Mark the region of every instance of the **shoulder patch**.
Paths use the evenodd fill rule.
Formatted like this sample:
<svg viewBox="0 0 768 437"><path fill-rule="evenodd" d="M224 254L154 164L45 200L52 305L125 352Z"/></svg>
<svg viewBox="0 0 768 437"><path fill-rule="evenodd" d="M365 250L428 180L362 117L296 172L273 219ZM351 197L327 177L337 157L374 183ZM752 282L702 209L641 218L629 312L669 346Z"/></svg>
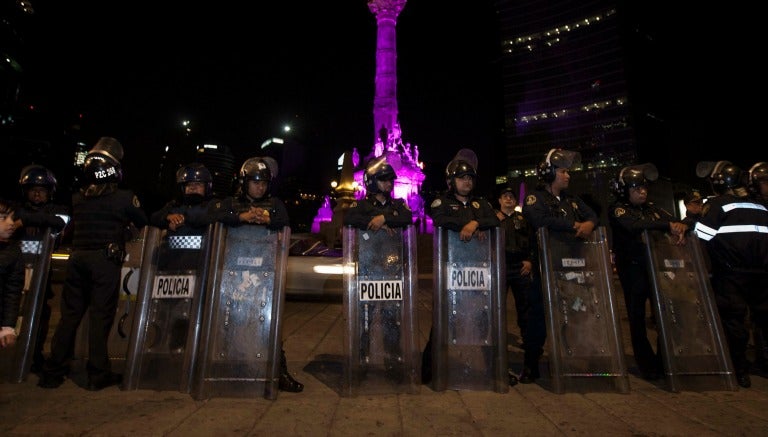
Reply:
<svg viewBox="0 0 768 437"><path fill-rule="evenodd" d="M441 200L438 198L437 198L432 202L431 207L432 208L436 208L440 206L441 204Z"/></svg>
<svg viewBox="0 0 768 437"><path fill-rule="evenodd" d="M576 202L572 201L571 202L571 206L573 209L574 210L578 210L578 204Z"/></svg>
<svg viewBox="0 0 768 437"><path fill-rule="evenodd" d="M704 203L704 206L703 204L701 215L704 216L709 212L711 205L708 203Z"/></svg>
<svg viewBox="0 0 768 437"><path fill-rule="evenodd" d="M525 201L526 205L532 205L536 203L537 201L537 199L535 195L532 194L527 196L526 197Z"/></svg>
<svg viewBox="0 0 768 437"><path fill-rule="evenodd" d="M614 215L615 217L619 217L623 216L626 212L626 210L625 209L621 207L618 207L614 209Z"/></svg>
<svg viewBox="0 0 768 437"><path fill-rule="evenodd" d="M134 194L132 201L133 206L137 207L138 209L140 206L140 202L137 196L135 195Z"/></svg>
<svg viewBox="0 0 768 437"><path fill-rule="evenodd" d="M474 202L473 200L471 204L473 208L478 209L480 208L480 206L479 202L475 201Z"/></svg>

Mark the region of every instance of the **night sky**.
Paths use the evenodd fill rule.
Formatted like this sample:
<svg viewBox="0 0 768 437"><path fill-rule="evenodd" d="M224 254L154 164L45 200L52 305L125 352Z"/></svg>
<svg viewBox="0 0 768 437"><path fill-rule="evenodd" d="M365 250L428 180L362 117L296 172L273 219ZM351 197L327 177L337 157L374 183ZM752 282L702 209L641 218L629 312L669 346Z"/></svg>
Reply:
<svg viewBox="0 0 768 437"><path fill-rule="evenodd" d="M126 180L158 158L165 145L179 142L180 120L190 118L199 140L231 146L239 161L258 153L258 146L267 138L281 134L282 124L289 123L297 140L334 159L345 150L357 147L361 155L370 153L374 140L373 113L376 23L364 0L319 2L285 1L252 4L247 12L240 3L171 6L166 2L100 2L88 10L60 4L36 6L38 22L68 30L59 34L47 32L35 41L34 88L29 96L41 104L83 114L82 134L89 144L103 134L121 139L126 150L125 166ZM499 47L488 2L429 11L425 1L408 2L398 21L398 102L404 141L418 145L427 167L428 182L435 181L439 190L445 187L441 175L446 164L459 148L477 148L481 172L485 169L490 180L490 150L499 137L501 97L491 75Z"/></svg>
<svg viewBox="0 0 768 437"><path fill-rule="evenodd" d="M180 120L191 119L198 140L231 146L239 161L259 153L258 146L289 122L297 139L318 151L319 156L335 157L354 146L365 156L373 144L372 110L374 85L376 23L364 0L316 2L296 1L255 2L251 3L136 1L94 2L35 2L36 22L28 38L29 81L21 98L42 108L83 115L81 135L90 145L101 135L115 136L124 143L126 182L139 188L166 145L180 144ZM652 45L663 47L639 67L641 76L648 79L639 88L663 103L654 106L661 121L656 136L640 140L640 159L655 162L664 176L689 180L696 161L728 159L746 167L768 157L747 147L766 148L754 131L760 122L742 104L746 97L757 96L764 87L747 59L734 49L749 49L758 35L739 12L724 10L669 11L662 1L648 1L636 30L654 39ZM444 189L442 176L446 163L460 148L469 147L478 153L480 178L493 178L492 164L501 154L501 87L498 76L498 39L490 0L464 2L434 10L434 1L410 0L398 20L398 102L404 141L420 146L420 158L427 165L425 188Z"/></svg>

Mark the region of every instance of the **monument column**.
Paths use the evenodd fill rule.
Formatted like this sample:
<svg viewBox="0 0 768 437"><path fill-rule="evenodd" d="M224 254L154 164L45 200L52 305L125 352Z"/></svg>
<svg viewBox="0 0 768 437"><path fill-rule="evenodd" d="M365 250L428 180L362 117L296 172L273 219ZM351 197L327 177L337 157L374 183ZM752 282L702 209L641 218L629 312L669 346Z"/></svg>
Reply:
<svg viewBox="0 0 768 437"><path fill-rule="evenodd" d="M368 0L369 10L376 16L377 26L376 68L375 79L375 93L373 109L374 123L374 143L380 139L382 128L386 129L387 133L391 133L398 120L397 96L396 29L397 17L406 4L406 0ZM382 141L386 142L386 137Z"/></svg>

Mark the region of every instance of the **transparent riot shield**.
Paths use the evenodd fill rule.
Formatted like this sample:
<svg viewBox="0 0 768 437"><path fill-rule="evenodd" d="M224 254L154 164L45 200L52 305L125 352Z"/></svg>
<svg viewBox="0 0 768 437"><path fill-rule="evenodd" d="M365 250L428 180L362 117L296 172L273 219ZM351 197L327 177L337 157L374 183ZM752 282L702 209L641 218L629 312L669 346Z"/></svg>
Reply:
<svg viewBox="0 0 768 437"><path fill-rule="evenodd" d="M576 238L572 232L550 231L544 227L538 231L542 280L542 289L547 316L547 333L550 344L550 365L553 382L553 391L557 393L572 392L606 391L629 392L629 382L616 304L613 291L613 278L607 241L604 227L597 227L588 240Z"/></svg>
<svg viewBox="0 0 768 437"><path fill-rule="evenodd" d="M155 227L150 227L145 246L144 262L141 268L134 320L126 360L123 389L176 390L187 393L191 390L191 379L198 345L208 260L210 256L210 237L214 228L212 224L204 235L166 235L161 238L163 231Z"/></svg>
<svg viewBox="0 0 768 437"><path fill-rule="evenodd" d="M148 226L142 227L134 238L126 242L125 248L126 252L121 271L121 276L118 305L114 322L108 337L108 352L113 371L121 373L125 365L125 361L130 339L131 331L135 315L135 304L139 288L139 274L143 263L144 249L148 231ZM83 359L82 363L86 362L88 351L88 342L89 316L87 311L77 333L75 357Z"/></svg>
<svg viewBox="0 0 768 437"><path fill-rule="evenodd" d="M200 343L192 386L192 395L196 400L216 397L262 397L273 400L277 398L281 351L282 317L288 248L290 239L290 228L286 226L279 232L253 225L230 227L217 223L209 267Z"/></svg>
<svg viewBox="0 0 768 437"><path fill-rule="evenodd" d="M348 396L355 396L359 394L406 393L417 394L420 390L420 349L417 338L416 297L418 286L415 230L413 226L408 226L390 235L385 229L374 232L345 227L343 237L344 263L345 267L343 305L347 331L344 336L345 357L343 393Z"/></svg>
<svg viewBox="0 0 768 437"><path fill-rule="evenodd" d="M711 288L701 248L695 236L690 238L685 245L676 245L668 234L657 231L645 231L643 237L646 244L654 295L654 306L667 379L672 391L678 392L684 389L701 390L737 390L735 375Z"/></svg>
<svg viewBox="0 0 768 437"><path fill-rule="evenodd" d="M25 265L25 278L18 322L16 328L18 335L17 340L14 346L0 352L0 374L3 380L13 383L20 383L26 380L31 366L35 347L40 319L46 297L45 296L49 273L51 256L54 245L54 238L48 228L39 240L25 240L21 241L22 258Z"/></svg>
<svg viewBox="0 0 768 437"><path fill-rule="evenodd" d="M432 387L436 392L448 389L489 390L505 394L509 389L507 371L508 363L506 317L506 292L503 288L504 280L504 248L502 232L497 227L483 232L484 238L475 237L469 241L461 241L459 232L437 227L433 235L433 263L434 275L432 361Z"/></svg>

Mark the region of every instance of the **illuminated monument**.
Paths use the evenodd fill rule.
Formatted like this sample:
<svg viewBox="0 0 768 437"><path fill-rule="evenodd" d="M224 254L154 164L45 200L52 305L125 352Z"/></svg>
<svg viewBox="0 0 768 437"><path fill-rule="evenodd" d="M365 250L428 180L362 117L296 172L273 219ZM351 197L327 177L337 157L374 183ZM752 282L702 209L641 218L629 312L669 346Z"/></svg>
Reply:
<svg viewBox="0 0 768 437"><path fill-rule="evenodd" d="M403 142L401 128L399 124L397 99L396 30L397 18L407 0L368 0L369 10L376 16L377 32L375 88L373 115L374 121L374 146L370 154L361 159L357 150L353 150L351 156L345 156L340 182L335 189L337 196L337 204L331 215L328 200L320 209L313 225L313 233L321 228L320 223L328 223L335 231L341 216L350 203L365 196L363 177L365 164L371 159L384 155L397 174L394 186L394 197L406 200L421 231L431 231L431 220L425 213L423 200L419 194L425 176L423 172L423 163L419 161L419 153L418 146Z"/></svg>

